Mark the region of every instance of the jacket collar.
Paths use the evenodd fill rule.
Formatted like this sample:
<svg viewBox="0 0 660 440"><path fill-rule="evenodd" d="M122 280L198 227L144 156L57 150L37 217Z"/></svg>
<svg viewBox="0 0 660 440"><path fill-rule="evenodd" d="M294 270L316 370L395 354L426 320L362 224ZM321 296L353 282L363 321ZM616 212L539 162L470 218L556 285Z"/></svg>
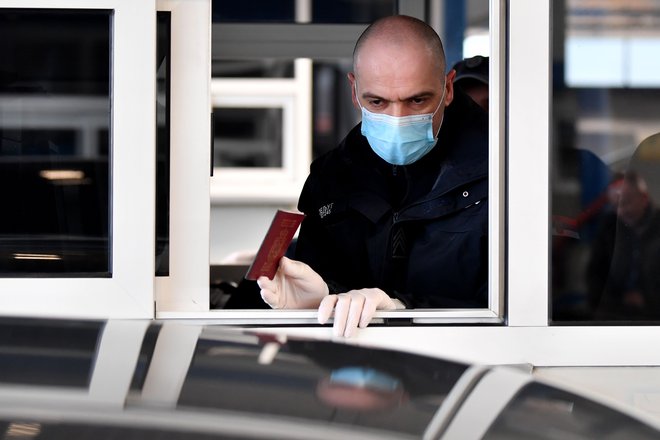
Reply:
<svg viewBox="0 0 660 440"><path fill-rule="evenodd" d="M357 184L355 192L382 192L386 185L382 185L382 180L390 177L394 172L403 173L407 182L414 182L416 186L431 188L427 198L435 198L451 190L476 180L486 178L488 173L488 115L468 97L457 89L454 101L446 108L443 124L441 128L436 146L425 156L413 164L405 166L395 166L388 163L375 154L362 134L360 124L353 128L339 146L339 156L349 166L354 164L363 166L352 167L358 175L353 175L353 183ZM386 194L381 195L386 198Z"/></svg>

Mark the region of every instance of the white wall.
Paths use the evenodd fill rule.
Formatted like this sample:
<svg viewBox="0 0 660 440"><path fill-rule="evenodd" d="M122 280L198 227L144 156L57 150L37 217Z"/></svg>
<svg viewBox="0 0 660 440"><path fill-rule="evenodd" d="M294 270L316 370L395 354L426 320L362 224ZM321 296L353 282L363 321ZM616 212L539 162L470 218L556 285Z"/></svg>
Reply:
<svg viewBox="0 0 660 440"><path fill-rule="evenodd" d="M225 205L216 204L211 206L210 237L210 264L220 264L230 253L249 250L256 251L266 233L275 212L278 208L287 209L295 209L295 205L290 206L278 205Z"/></svg>

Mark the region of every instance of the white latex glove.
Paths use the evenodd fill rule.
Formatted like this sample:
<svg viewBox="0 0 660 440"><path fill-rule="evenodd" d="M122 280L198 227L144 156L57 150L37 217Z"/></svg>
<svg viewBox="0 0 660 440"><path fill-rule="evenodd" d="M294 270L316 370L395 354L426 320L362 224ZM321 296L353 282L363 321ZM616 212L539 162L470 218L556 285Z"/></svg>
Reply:
<svg viewBox="0 0 660 440"><path fill-rule="evenodd" d="M333 331L336 336L340 336L349 337L353 335L358 327L363 328L367 326L371 320L376 310L392 310L406 308L400 302L392 299L383 291L377 288L364 288L366 289L352 290L346 293L325 296L321 302L318 311L318 321L322 324L326 324L334 309L334 316Z"/></svg>
<svg viewBox="0 0 660 440"><path fill-rule="evenodd" d="M271 307L277 309L306 309L318 307L322 299L327 296L329 292L327 284L323 281L322 277L306 264L283 256L279 264L277 272L272 280L264 276L257 279L262 299Z"/></svg>

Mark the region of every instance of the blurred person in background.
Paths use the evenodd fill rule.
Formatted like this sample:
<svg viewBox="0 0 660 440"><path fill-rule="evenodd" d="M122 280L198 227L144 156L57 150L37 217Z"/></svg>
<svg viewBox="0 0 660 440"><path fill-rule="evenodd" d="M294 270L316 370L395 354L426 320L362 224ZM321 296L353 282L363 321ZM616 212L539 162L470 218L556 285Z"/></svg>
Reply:
<svg viewBox="0 0 660 440"><path fill-rule="evenodd" d="M458 62L452 68L456 71L454 82L454 88L462 90L466 94L482 108L487 112L489 105L489 57L485 57L480 55L477 55Z"/></svg>
<svg viewBox="0 0 660 440"><path fill-rule="evenodd" d="M598 320L660 320L660 272L658 264L660 260L660 211L651 195L659 188L650 188L647 173L657 174L657 165L649 167L655 163L659 163L657 154L660 150L660 133L644 140L639 146L619 184L613 187L611 196L614 200L616 209L601 225L598 235L594 241L589 264L589 286L591 303L595 311L594 318Z"/></svg>

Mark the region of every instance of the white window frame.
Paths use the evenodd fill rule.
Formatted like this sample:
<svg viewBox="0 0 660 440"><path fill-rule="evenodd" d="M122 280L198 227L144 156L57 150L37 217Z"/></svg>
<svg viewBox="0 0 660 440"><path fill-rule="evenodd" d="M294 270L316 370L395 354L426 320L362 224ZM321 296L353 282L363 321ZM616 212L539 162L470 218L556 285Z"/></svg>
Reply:
<svg viewBox="0 0 660 440"><path fill-rule="evenodd" d="M312 60L305 58L294 59L294 77L285 79L276 78L266 79L213 79L211 89L213 107L242 107L251 108L278 107L283 109L282 167L274 169L270 168L228 168L216 167L211 181L211 203L249 204L260 203L283 203L288 204L296 202L308 173L311 156L311 94Z"/></svg>
<svg viewBox="0 0 660 440"><path fill-rule="evenodd" d="M504 320L504 225L503 216L504 184L504 120L503 116L504 76L503 49L505 44L503 26L505 9L491 0L490 24L491 34L499 36L491 40L491 84L500 84L500 87L491 87L491 103L489 141L491 147L489 161L491 180L489 191L489 245L490 249L489 268L489 301L487 309L426 309L376 312L374 323L381 323L388 319L400 320L405 319L417 324L501 324ZM297 59L295 80L272 79L268 80L212 79L213 102L221 102L247 96L245 91L250 90L250 98L262 97L264 101L272 96L289 96L295 92L296 130L301 138L294 148L298 162L294 176L294 192L288 195L272 176L269 185L266 170L254 170L252 175L245 169L229 170L217 168L212 181L212 202L230 200L236 203L272 200L278 194L286 194L295 202L308 172L310 148L300 148L300 145L308 145L311 134L311 125L308 119L311 111L309 91L312 86L303 78L311 78L311 59ZM182 309L158 313L158 318L180 318L219 319L224 324L242 325L247 324L316 324L316 310L209 310L208 305L206 311L188 313ZM217 185L221 178L226 192L220 197ZM301 67L310 71L305 75L298 75ZM256 107L265 103L257 101ZM309 92L301 94L300 89ZM295 83L305 81L304 85Z"/></svg>
<svg viewBox="0 0 660 440"><path fill-rule="evenodd" d="M153 0L60 0L0 0L0 8L101 9L114 9L112 40L112 109L111 196L112 278L0 278L0 314L10 315L143 318L154 316L153 288L154 260L154 216L155 186L155 4Z"/></svg>
<svg viewBox="0 0 660 440"><path fill-rule="evenodd" d="M214 188L214 196L221 199L232 199L242 201L247 197L259 192L252 188L247 190L238 186L246 183L251 186L258 184L268 187L268 184L276 183L281 180L291 180L295 176L292 167L295 155L293 139L294 131L293 115L294 111L294 101L293 96L271 94L271 95L253 93L249 95L235 94L235 90L231 92L232 87L222 87L215 79L212 83L212 105L214 110L222 108L229 109L280 109L282 117L281 122L281 143L282 149L280 157L282 165L278 167L262 168L224 167L216 167L214 171Z"/></svg>
<svg viewBox="0 0 660 440"><path fill-rule="evenodd" d="M210 206L209 202L211 109L210 98L210 34L211 6L209 0L157 0L157 11L171 11L170 81L170 161L169 275L155 277L156 301L156 317L162 312L179 311L204 311L209 309L209 240ZM153 254L153 242L150 248Z"/></svg>

